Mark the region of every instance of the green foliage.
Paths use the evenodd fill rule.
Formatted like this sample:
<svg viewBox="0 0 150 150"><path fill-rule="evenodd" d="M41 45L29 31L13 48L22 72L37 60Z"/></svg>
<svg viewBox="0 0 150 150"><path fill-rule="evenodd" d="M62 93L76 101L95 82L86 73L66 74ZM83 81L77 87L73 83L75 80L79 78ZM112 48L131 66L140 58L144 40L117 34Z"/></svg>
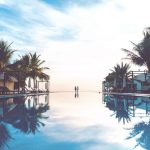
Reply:
<svg viewBox="0 0 150 150"><path fill-rule="evenodd" d="M49 80L49 74L48 76L45 72L44 74L44 70L49 69L48 67L44 67L41 65L43 65L45 61L40 59L40 54L39 56L36 52L32 54L33 53L26 54L20 57L21 58L12 63L10 62L13 54L15 51L11 49L11 44L9 44L5 41L1 40L0 43L0 71L13 71L20 72L20 86L24 87L26 79L29 77L33 79L35 81L37 78L45 80ZM16 73L11 74L11 76L18 78L18 74Z"/></svg>
<svg viewBox="0 0 150 150"><path fill-rule="evenodd" d="M130 65L126 63L124 65L123 62L120 63L122 64L118 64L115 66L114 67L111 71L113 72L111 74L115 77L122 78L127 75L128 72L130 68Z"/></svg>
<svg viewBox="0 0 150 150"><path fill-rule="evenodd" d="M121 49L127 54L126 59L130 59L132 63L133 63L140 66L146 66L149 72L150 70L150 28L146 28L144 32L143 33L144 37L142 41L137 44L136 44L132 42L131 42L133 45L133 49L131 51L126 49Z"/></svg>
<svg viewBox="0 0 150 150"><path fill-rule="evenodd" d="M109 82L110 84L114 84L113 83L115 79L120 80L122 81L123 77L126 77L127 79L130 67L130 65L126 63L124 64L122 61L121 64L116 64L116 67L115 65L111 71L111 73L107 74L109 75L105 77L107 78L105 78L107 82Z"/></svg>
<svg viewBox="0 0 150 150"><path fill-rule="evenodd" d="M49 80L49 76L43 72L46 69L50 69L46 67L42 67L42 66L45 61L40 60L40 55L37 55L37 53L31 54L33 53L28 53L30 54L26 54L23 56L21 56L21 58L15 62L13 66L12 67L16 69L14 70L20 71L22 74L24 78L24 80L29 77L30 77L35 80L38 76L39 79Z"/></svg>
<svg viewBox="0 0 150 150"><path fill-rule="evenodd" d="M10 61L14 52L15 51L11 49L11 44L13 43L9 44L5 41L1 40L0 41L0 71L3 71L8 69L7 65L11 64L10 63Z"/></svg>

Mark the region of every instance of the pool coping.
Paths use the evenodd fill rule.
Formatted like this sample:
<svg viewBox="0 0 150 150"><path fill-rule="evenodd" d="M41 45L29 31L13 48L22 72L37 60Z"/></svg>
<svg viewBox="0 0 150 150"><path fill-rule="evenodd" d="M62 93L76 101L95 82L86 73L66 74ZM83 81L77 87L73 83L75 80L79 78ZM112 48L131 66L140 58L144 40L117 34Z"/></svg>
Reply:
<svg viewBox="0 0 150 150"><path fill-rule="evenodd" d="M45 92L41 93L24 93L16 94L4 95L0 95L1 100L2 99L9 98L21 97L28 96L43 95L47 95L50 93L48 92Z"/></svg>
<svg viewBox="0 0 150 150"><path fill-rule="evenodd" d="M139 97L137 96L144 97L150 97L150 94L140 93L125 93L111 92L102 92L102 94L106 94L113 95L111 94L115 95L119 95L132 96L136 96Z"/></svg>

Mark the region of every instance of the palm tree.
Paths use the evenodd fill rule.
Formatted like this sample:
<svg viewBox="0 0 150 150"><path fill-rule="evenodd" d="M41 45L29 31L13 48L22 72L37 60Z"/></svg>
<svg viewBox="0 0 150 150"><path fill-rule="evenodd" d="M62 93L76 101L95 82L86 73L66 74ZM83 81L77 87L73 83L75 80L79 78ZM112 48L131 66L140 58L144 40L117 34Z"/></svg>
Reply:
<svg viewBox="0 0 150 150"><path fill-rule="evenodd" d="M23 56L21 56L21 58L15 62L14 63L11 67L12 68L17 71L21 72L21 78L20 80L22 81L21 86L25 86L25 82L27 78L32 78L34 81L34 85L36 84L36 80L37 78L46 80L47 81L49 80L49 76L46 74L44 72L45 69L50 69L47 67L42 67L42 66L45 61L40 60L40 55L37 55L37 53L31 54L33 53L28 53L30 54L26 54Z"/></svg>
<svg viewBox="0 0 150 150"><path fill-rule="evenodd" d="M123 65L123 61L121 64L116 64L118 65L114 66L115 67L111 70L113 74L117 77L124 77L128 72L130 68L130 65L126 63L124 64Z"/></svg>
<svg viewBox="0 0 150 150"><path fill-rule="evenodd" d="M114 79L114 83L118 82L116 81L121 81L121 83L123 83L123 79L127 77L129 69L130 69L130 65L126 63L124 64L123 65L123 61L121 64L118 64L115 66L114 67L111 71L113 72L110 74L110 77Z"/></svg>
<svg viewBox="0 0 150 150"><path fill-rule="evenodd" d="M21 87L25 87L25 83L26 79L29 75L29 70L30 62L30 58L29 54L25 54L25 55L20 57L20 59L16 60L14 63L9 66L12 70L20 73L19 78L20 82L19 80L20 83L19 83ZM17 79L18 77L18 75L16 74Z"/></svg>
<svg viewBox="0 0 150 150"><path fill-rule="evenodd" d="M149 28L145 28L145 31L143 33L144 37L142 41L140 43L136 44L132 42L131 43L133 44L133 48L132 51L126 49L122 49L127 55L126 59L130 59L132 63L133 63L139 66L146 66L149 72L150 70L150 26Z"/></svg>
<svg viewBox="0 0 150 150"><path fill-rule="evenodd" d="M105 77L106 84L107 82L107 87L110 87L108 88L113 87L113 83L115 78L115 76L114 72L110 73Z"/></svg>
<svg viewBox="0 0 150 150"><path fill-rule="evenodd" d="M115 77L115 76L114 72L112 72L108 74L105 79L106 79L106 81L110 83L113 82L113 81Z"/></svg>
<svg viewBox="0 0 150 150"><path fill-rule="evenodd" d="M34 85L37 83L35 82L38 76L39 79L49 80L49 76L43 72L45 69L50 69L48 67L44 67L40 66L45 62L43 59L43 61L38 58L41 56L36 54L38 53L31 54L30 52L29 56L30 54L30 61L29 70L30 68L29 73L29 77L31 77L34 81Z"/></svg>
<svg viewBox="0 0 150 150"><path fill-rule="evenodd" d="M9 64L12 57L12 55L14 52L15 51L11 49L11 47L12 43L8 44L6 41L0 40L0 71L4 71L8 69L8 66L7 65Z"/></svg>

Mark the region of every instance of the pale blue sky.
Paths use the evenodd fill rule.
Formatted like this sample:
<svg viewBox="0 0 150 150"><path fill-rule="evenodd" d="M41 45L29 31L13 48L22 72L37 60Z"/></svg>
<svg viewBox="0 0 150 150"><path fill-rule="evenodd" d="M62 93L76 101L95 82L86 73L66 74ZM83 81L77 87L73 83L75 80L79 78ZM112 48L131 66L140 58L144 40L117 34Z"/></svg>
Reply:
<svg viewBox="0 0 150 150"><path fill-rule="evenodd" d="M80 85L82 89L98 89L100 85L100 81L106 76L109 71L115 64L120 62L121 58L125 56L123 52L119 49L124 48L132 48L129 41L138 42L142 37L142 30L146 27L150 25L149 16L149 7L150 3L149 0L95 0L31 0L33 1L25 0L0 0L0 38L8 41L9 42L14 42L13 47L18 50L16 56L21 53L25 53L29 51L38 52L47 63L46 63L51 69L49 73L51 74L52 86L53 90L66 89L72 89L75 84Z"/></svg>

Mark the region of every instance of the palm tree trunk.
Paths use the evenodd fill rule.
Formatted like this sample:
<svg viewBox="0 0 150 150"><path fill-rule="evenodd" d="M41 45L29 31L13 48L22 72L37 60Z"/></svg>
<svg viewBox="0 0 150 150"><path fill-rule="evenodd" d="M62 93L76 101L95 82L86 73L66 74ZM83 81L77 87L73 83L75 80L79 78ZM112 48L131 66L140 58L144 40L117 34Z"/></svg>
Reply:
<svg viewBox="0 0 150 150"><path fill-rule="evenodd" d="M28 86L30 89L31 85L31 78L29 76L28 82Z"/></svg>
<svg viewBox="0 0 150 150"><path fill-rule="evenodd" d="M148 65L147 63L148 72L150 73L150 64Z"/></svg>
<svg viewBox="0 0 150 150"><path fill-rule="evenodd" d="M33 79L34 84L34 88L36 88L36 86L35 79Z"/></svg>
<svg viewBox="0 0 150 150"><path fill-rule="evenodd" d="M124 75L123 80L123 88L127 87L126 86L126 77Z"/></svg>
<svg viewBox="0 0 150 150"><path fill-rule="evenodd" d="M18 72L18 94L20 91L20 72Z"/></svg>
<svg viewBox="0 0 150 150"><path fill-rule="evenodd" d="M37 89L37 82L36 77L34 80L33 78L34 84L34 89Z"/></svg>
<svg viewBox="0 0 150 150"><path fill-rule="evenodd" d="M115 79L114 77L114 87L116 87L117 81L116 77Z"/></svg>

